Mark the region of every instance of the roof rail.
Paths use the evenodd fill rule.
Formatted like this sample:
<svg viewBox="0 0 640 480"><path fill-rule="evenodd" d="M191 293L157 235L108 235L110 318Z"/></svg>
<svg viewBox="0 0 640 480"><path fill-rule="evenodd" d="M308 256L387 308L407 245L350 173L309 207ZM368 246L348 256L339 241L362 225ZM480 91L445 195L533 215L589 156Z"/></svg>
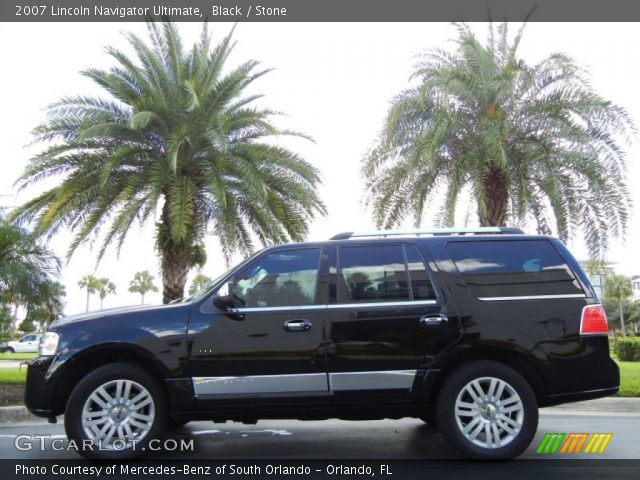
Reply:
<svg viewBox="0 0 640 480"><path fill-rule="evenodd" d="M427 235L436 236L459 235L474 235L497 234L525 234L520 228L514 227L473 227L469 228L445 228L423 229L397 230L364 231L356 232L344 232L331 237L330 240L344 240L353 238L374 237L409 236L416 236Z"/></svg>

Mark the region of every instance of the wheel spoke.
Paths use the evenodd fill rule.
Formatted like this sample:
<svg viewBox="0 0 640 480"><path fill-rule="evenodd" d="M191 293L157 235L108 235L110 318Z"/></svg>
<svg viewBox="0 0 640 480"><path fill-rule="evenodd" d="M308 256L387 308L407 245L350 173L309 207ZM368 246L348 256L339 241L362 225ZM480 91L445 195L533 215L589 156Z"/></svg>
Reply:
<svg viewBox="0 0 640 480"><path fill-rule="evenodd" d="M479 423L481 422L481 417L477 416L466 425L463 429L463 431L464 435L468 435L471 430Z"/></svg>
<svg viewBox="0 0 640 480"><path fill-rule="evenodd" d="M500 447L502 442L501 443L501 439L498 427L496 423L495 423L491 425L494 437L494 446L496 447Z"/></svg>
<svg viewBox="0 0 640 480"><path fill-rule="evenodd" d="M490 379L490 383L489 387L487 391L487 396L491 399L493 398L495 394L496 386L500 383L498 379L494 378Z"/></svg>
<svg viewBox="0 0 640 480"><path fill-rule="evenodd" d="M472 432L468 434L469 439L473 440L474 439L478 436L478 434L482 431L484 427L484 423L481 421L480 420L478 424Z"/></svg>
<svg viewBox="0 0 640 480"><path fill-rule="evenodd" d="M496 423L498 427L499 427L509 434L514 436L517 432L507 424L500 419L496 422Z"/></svg>
<svg viewBox="0 0 640 480"><path fill-rule="evenodd" d="M146 415L135 412L130 413L131 418L139 420L147 423L151 423L153 419L154 418L150 415Z"/></svg>
<svg viewBox="0 0 640 480"><path fill-rule="evenodd" d="M516 404L506 408L502 408L502 413L509 413L519 411L523 409L523 406L520 401Z"/></svg>
<svg viewBox="0 0 640 480"><path fill-rule="evenodd" d="M486 446L490 448L493 447L493 442L491 426L488 422L484 426L485 438L485 442Z"/></svg>

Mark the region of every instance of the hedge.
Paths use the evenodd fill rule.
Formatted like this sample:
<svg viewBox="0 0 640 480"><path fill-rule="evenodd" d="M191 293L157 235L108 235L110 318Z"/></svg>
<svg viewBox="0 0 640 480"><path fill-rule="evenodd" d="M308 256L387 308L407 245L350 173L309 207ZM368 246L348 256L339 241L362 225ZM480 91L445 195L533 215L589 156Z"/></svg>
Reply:
<svg viewBox="0 0 640 480"><path fill-rule="evenodd" d="M613 345L614 351L620 361L640 361L640 339L631 337L620 337L615 340Z"/></svg>

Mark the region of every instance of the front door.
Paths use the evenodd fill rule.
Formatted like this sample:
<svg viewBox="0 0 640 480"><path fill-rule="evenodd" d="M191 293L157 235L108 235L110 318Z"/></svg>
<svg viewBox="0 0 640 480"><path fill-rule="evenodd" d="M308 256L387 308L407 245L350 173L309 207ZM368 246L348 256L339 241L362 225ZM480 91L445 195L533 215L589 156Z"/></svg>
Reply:
<svg viewBox="0 0 640 480"><path fill-rule="evenodd" d="M448 311L441 293L435 289L422 255L416 246L408 243L349 244L338 246L332 254L331 300L328 306L327 333L328 372L331 393L336 404L357 401L391 403L414 400L419 391L424 373L435 356L459 336L457 318Z"/></svg>
<svg viewBox="0 0 640 480"><path fill-rule="evenodd" d="M222 312L208 303L192 314L189 329L191 347L190 364L196 398L201 405L231 403L236 406L244 405L287 402L321 404L328 404L328 389L323 341L324 324L326 315L326 277L321 270L324 265L322 247L298 247L268 252L259 256L233 277L232 292L235 299L234 307Z"/></svg>

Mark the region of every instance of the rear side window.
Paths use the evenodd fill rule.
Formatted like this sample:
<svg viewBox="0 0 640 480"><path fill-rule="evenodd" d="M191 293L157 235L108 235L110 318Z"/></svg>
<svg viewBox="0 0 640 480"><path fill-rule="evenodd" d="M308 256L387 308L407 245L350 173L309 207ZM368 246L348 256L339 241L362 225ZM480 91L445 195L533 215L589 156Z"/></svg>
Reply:
<svg viewBox="0 0 640 480"><path fill-rule="evenodd" d="M524 241L514 241L450 242L446 248L473 295L481 299L529 296L542 296L584 294L582 289L568 266L554 247L547 240L526 240Z"/></svg>
<svg viewBox="0 0 640 480"><path fill-rule="evenodd" d="M435 292L427 274L423 260L415 248L411 246L395 245L380 245L376 246L353 246L339 247L339 302L346 303L385 302L436 299Z"/></svg>

